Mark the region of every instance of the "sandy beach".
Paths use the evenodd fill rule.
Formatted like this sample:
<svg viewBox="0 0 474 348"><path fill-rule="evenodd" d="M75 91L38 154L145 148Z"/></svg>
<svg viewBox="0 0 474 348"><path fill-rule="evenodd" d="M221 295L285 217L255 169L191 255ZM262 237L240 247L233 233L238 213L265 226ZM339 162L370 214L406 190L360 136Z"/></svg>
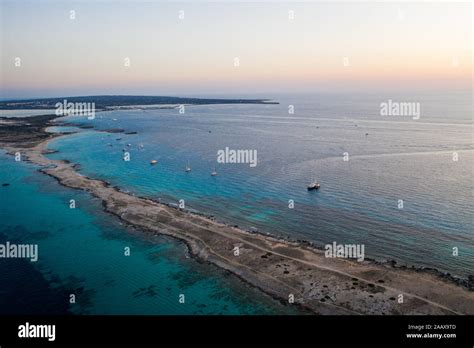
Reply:
<svg viewBox="0 0 474 348"><path fill-rule="evenodd" d="M236 275L244 281L289 305L300 306L315 314L395 315L416 314L440 315L457 314L474 314L474 291L430 272L411 268L399 269L389 263L383 264L367 261L359 262L347 259L326 258L323 252L302 241L294 242L247 231L218 222L210 218L192 213L147 199L125 193L105 182L84 176L76 172L74 163L49 159L44 156L48 142L57 135L46 133L45 128L51 124L52 117L41 117L28 122L31 126L24 127L24 121L0 122L0 145L11 154L21 152L22 158L42 167L40 171L55 178L64 186L88 192L102 201L104 210L116 216L124 222L147 234L162 234L174 237L186 243L195 259L211 263ZM236 247L240 255L235 255ZM403 302L399 301L402 294Z"/></svg>

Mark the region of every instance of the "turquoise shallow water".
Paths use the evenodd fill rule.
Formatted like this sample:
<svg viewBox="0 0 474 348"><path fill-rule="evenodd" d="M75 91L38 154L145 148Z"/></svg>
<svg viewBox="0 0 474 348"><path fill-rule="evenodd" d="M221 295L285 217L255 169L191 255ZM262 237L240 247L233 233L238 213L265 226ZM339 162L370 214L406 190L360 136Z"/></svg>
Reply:
<svg viewBox="0 0 474 348"><path fill-rule="evenodd" d="M393 96L373 95L351 96L279 96L280 105L232 105L188 106L184 115L176 110L153 110L119 111L99 113L95 120L70 119L81 124L93 125L97 129L122 128L139 134L109 133L89 130L53 141L49 148L60 150L50 157L67 159L79 164L83 174L103 179L137 194L174 203L184 198L187 208L214 215L226 222L272 234L310 240L320 245L333 242L365 244L366 257L395 260L409 265L433 267L463 277L474 274L473 185L472 103L469 94ZM420 101L422 111L420 120L380 116L379 103L388 99ZM217 164L218 176L211 178L210 173L216 164L216 152L227 147L234 149L254 149L258 151L258 166L252 169L248 164ZM306 186L315 176L322 186L318 192L307 192ZM129 162L122 161L123 151L128 151L132 157ZM186 174L184 169L188 161L194 170ZM288 115L289 104L295 105L295 114ZM452 247L459 247L459 256L452 256ZM288 209L289 199L295 200L295 209ZM150 159L158 159L158 166L149 166ZM342 161L345 151L349 154L349 162ZM453 152L457 152L460 160L452 161ZM403 200L403 209L398 208L398 200Z"/></svg>
<svg viewBox="0 0 474 348"><path fill-rule="evenodd" d="M0 230L0 242L35 243L39 248L39 260L35 263L20 259L0 259L2 285L0 289L0 313L32 313L55 314L70 312L78 314L281 314L296 313L294 309L287 307L251 288L233 276L225 273L211 265L199 263L188 257L186 247L181 243L165 237L156 237L147 241L140 232L124 228L116 218L103 213L100 203L86 193L73 190L60 186L54 179L36 172L37 168L30 164L14 161L12 157L0 153L0 182L11 184L1 187L0 218L2 222ZM70 293L76 294L77 303L68 305ZM70 198L76 200L76 209L69 209ZM177 297L181 294L185 294L185 304L180 304ZM124 247L129 247L131 251L130 257L124 255Z"/></svg>

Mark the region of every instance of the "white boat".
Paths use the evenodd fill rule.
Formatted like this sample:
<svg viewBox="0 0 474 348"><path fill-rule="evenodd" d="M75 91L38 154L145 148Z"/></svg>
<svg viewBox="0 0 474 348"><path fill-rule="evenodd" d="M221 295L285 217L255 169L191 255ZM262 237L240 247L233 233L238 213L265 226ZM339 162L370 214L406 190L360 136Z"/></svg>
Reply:
<svg viewBox="0 0 474 348"><path fill-rule="evenodd" d="M154 165L158 163L158 161L156 160L151 160L150 163L152 165Z"/></svg>
<svg viewBox="0 0 474 348"><path fill-rule="evenodd" d="M217 176L217 172L215 166L214 169L211 173L211 176Z"/></svg>
<svg viewBox="0 0 474 348"><path fill-rule="evenodd" d="M313 182L309 184L307 188L308 191L315 190L319 189L320 188L320 184L317 182Z"/></svg>
<svg viewBox="0 0 474 348"><path fill-rule="evenodd" d="M188 161L185 171L188 172L192 171L191 170L191 168L189 164L189 161Z"/></svg>

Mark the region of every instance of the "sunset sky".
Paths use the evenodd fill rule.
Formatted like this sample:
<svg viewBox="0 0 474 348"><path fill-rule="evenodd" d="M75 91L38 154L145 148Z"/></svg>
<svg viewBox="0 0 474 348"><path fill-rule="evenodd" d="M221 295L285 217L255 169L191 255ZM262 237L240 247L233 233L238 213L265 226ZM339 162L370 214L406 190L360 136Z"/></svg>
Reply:
<svg viewBox="0 0 474 348"><path fill-rule="evenodd" d="M472 5L468 3L444 3L316 2L294 3L211 2L115 1L1 1L1 98L105 94L140 94L181 95L323 91L391 90L413 88L422 89L472 89ZM21 58L21 66L15 67L16 58ZM294 11L294 20L289 19L289 10ZM124 65L126 57L130 59L130 67ZM70 18L71 10L75 11L75 19ZM184 11L184 19L179 18L180 10ZM241 65L233 66L237 57Z"/></svg>

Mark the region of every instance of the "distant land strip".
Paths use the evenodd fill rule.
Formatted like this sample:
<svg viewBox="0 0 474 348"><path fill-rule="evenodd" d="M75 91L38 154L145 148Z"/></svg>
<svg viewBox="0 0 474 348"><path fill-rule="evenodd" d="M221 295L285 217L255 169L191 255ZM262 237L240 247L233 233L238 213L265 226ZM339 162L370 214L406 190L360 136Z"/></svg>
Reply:
<svg viewBox="0 0 474 348"><path fill-rule="evenodd" d="M222 104L280 104L270 99L244 99L196 98L180 97L158 96L141 96L119 95L99 95L95 96L83 96L61 97L48 98L26 99L13 99L0 101L0 110L35 109L55 109L57 103L62 103L66 100L72 103L95 103L95 109L107 109L112 107L129 106L164 105L184 105L188 104L197 105Z"/></svg>

